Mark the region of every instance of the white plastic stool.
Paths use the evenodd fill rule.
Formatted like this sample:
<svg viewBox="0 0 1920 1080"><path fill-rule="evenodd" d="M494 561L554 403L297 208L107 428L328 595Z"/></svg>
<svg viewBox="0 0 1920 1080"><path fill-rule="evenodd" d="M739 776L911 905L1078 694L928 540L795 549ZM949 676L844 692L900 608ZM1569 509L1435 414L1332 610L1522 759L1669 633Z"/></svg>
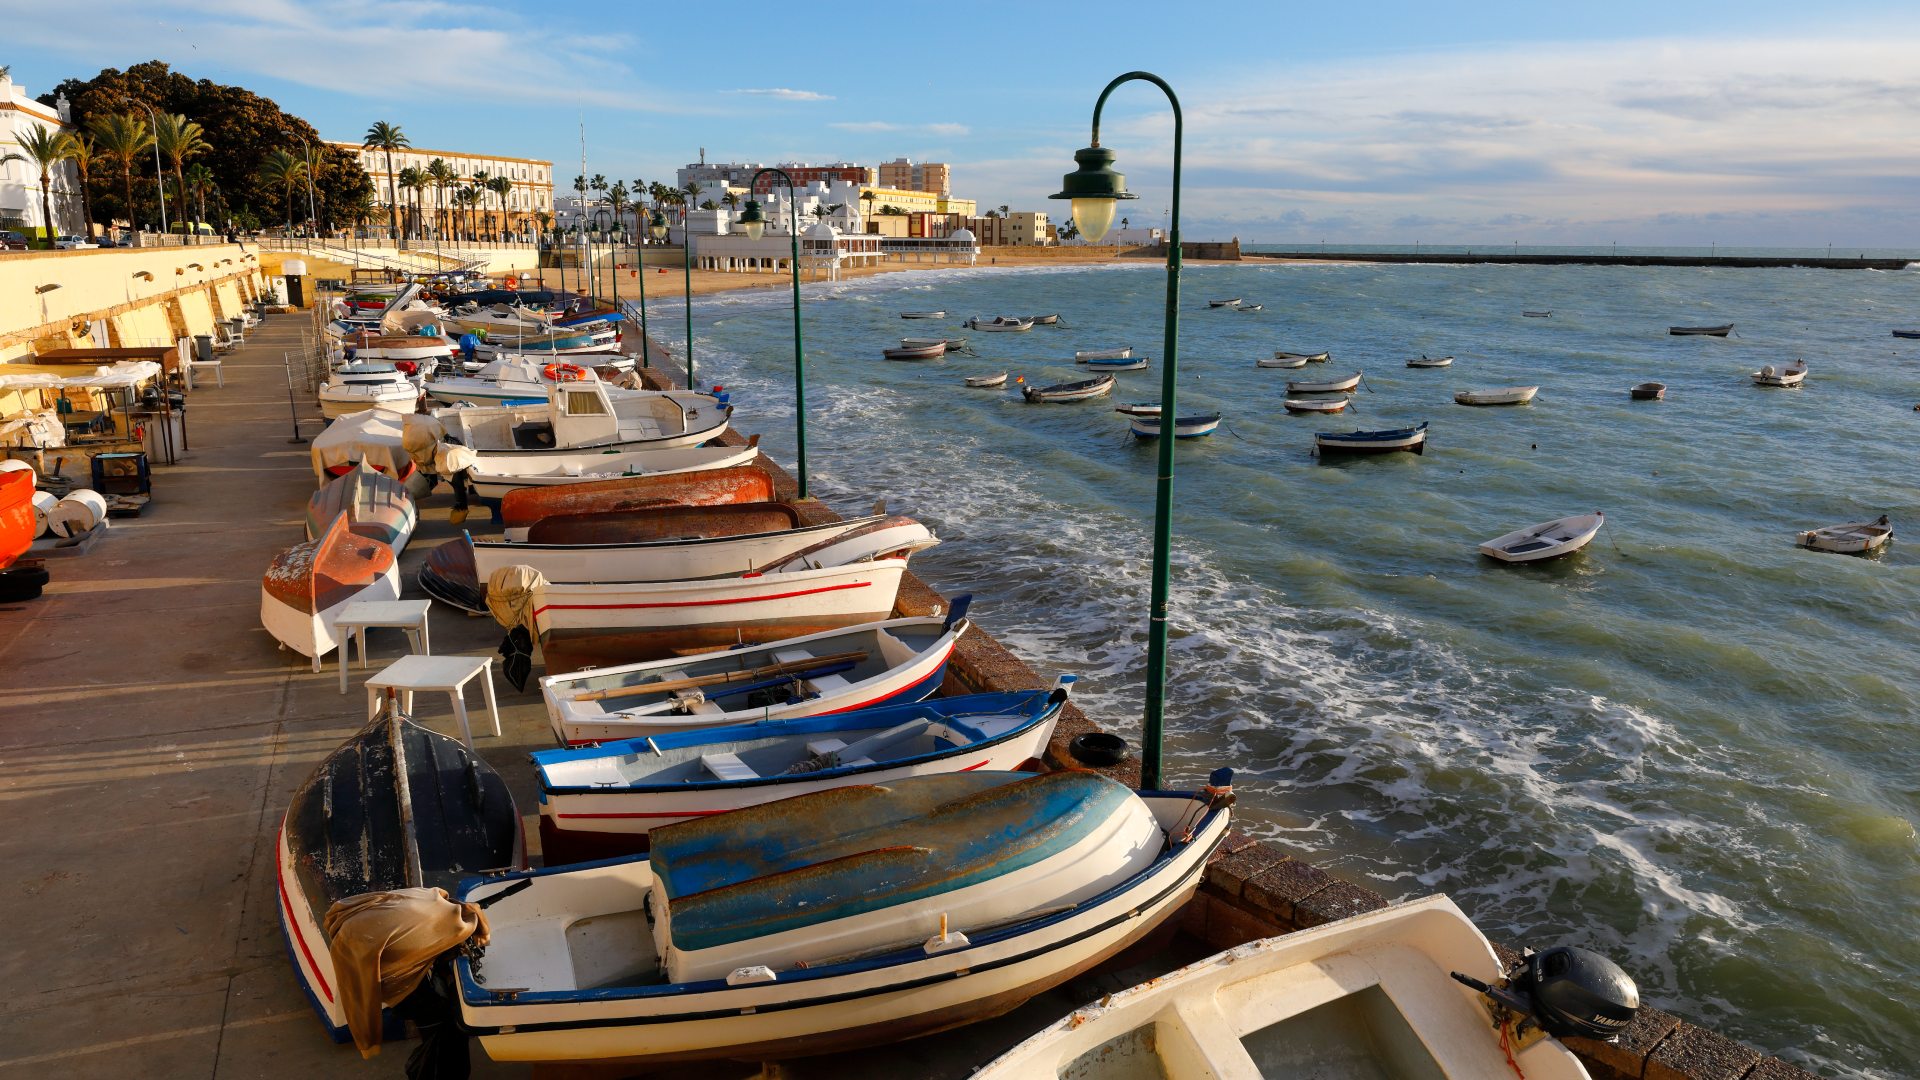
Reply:
<svg viewBox="0 0 1920 1080"><path fill-rule="evenodd" d="M463 686L477 676L481 677L487 706L493 725L493 734L497 737L503 734L490 672L493 657L409 655L394 662L366 683L370 719L379 716L382 693L389 689L399 691L401 711L409 717L413 715L413 694L418 691L449 692L454 713L467 746L471 749L473 745L463 694Z"/></svg>
<svg viewBox="0 0 1920 1080"><path fill-rule="evenodd" d="M401 629L406 632L410 646L419 655L430 655L428 616L432 601L428 600L361 601L348 604L334 623L340 644L340 693L345 694L348 689L349 648L356 635L359 643L360 667L367 666L366 629L373 627Z"/></svg>

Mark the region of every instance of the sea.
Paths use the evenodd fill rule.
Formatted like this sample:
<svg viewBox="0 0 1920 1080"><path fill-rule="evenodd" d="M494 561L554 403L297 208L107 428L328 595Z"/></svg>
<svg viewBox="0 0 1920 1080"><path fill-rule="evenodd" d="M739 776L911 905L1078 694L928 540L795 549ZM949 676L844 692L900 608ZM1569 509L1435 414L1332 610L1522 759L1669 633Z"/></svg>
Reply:
<svg viewBox="0 0 1920 1080"><path fill-rule="evenodd" d="M1920 324L1920 272L1497 265L1283 264L1189 265L1178 307L1178 411L1224 416L1215 436L1178 444L1167 753L1169 787L1234 767L1240 827L1394 900L1446 892L1494 939L1535 946L1579 944L1615 957L1638 980L1644 1000L1828 1076L1913 1077L1920 1051L1920 483L1920 344L1889 333ZM975 619L1046 677L1079 674L1076 698L1094 718L1137 741L1142 717L1155 453L1111 406L1160 398L1166 268L1143 264L909 272L803 286L807 445L813 492L847 515L880 501L931 524L944 542L912 565L944 594L973 593ZM777 288L694 299L695 374L735 395L737 426L790 466L795 450L792 295ZM1084 377L1073 351L1126 345L1153 359L1149 370L1122 374L1112 399L1076 405L1025 404L1016 391L967 389L963 376L1003 371L1037 385ZM1531 523L1596 509L1607 525L1584 553L1546 564L1510 567L1479 556L1475 544ZM1291 416L1281 406L1290 372L1256 367L1277 349L1332 352L1311 374L1365 374L1348 415ZM1402 426L1431 423L1425 455L1317 459L1312 433ZM1797 530L1891 515L1897 539L1876 559L1798 549ZM881 348L937 332L970 338L969 351L932 362L886 362ZM962 330L964 317L1059 312L1061 325L1010 335ZM1539 385L1533 404L1505 409L1455 406L1456 390ZM1802 389L1758 389L1748 374L1804 358L1811 371ZM653 335L679 353L683 306L653 296ZM1669 337L1667 326L1726 323L1729 338ZM1629 386L1664 381L1665 401L1629 401ZM1406 368L1419 355L1456 357L1446 369ZM945 309L945 321L902 321L899 311ZM1229 297L1261 311L1208 308Z"/></svg>

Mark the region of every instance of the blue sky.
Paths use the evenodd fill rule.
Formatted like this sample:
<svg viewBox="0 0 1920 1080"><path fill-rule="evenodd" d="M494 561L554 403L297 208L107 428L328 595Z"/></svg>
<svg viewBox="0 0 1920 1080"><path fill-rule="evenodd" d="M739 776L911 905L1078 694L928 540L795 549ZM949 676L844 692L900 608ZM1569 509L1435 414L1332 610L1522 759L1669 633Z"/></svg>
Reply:
<svg viewBox="0 0 1920 1080"><path fill-rule="evenodd" d="M709 159L882 161L901 155L953 164L957 194L1025 209L1062 209L1044 201L1087 138L1092 102L1110 76L1143 66L1174 84L1187 110L1183 233L1189 238L1288 241L1920 246L1920 9L1911 4L1641 3L1594 5L1381 3L1327 4L872 5L756 8L731 21L600 2L542 5L426 0L85 0L53 10L42 0L0 0L14 76L37 93L60 79L158 57L191 76L250 86L337 138L357 138L374 119L400 124L416 145L554 159L563 184L579 171L579 123L587 125L587 172L659 180L706 148ZM1137 85L1116 94L1102 131L1140 200L1127 207L1135 224L1163 221L1173 125L1158 93Z"/></svg>

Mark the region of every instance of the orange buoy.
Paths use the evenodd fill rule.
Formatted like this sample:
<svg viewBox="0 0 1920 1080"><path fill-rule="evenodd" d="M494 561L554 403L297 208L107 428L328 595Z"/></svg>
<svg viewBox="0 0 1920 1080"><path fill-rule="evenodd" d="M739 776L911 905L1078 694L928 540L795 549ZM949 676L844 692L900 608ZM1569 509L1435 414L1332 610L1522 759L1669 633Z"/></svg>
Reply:
<svg viewBox="0 0 1920 1080"><path fill-rule="evenodd" d="M579 381L585 378L586 370L580 366L570 363L552 363L544 366L543 373L549 380L557 382L568 382Z"/></svg>

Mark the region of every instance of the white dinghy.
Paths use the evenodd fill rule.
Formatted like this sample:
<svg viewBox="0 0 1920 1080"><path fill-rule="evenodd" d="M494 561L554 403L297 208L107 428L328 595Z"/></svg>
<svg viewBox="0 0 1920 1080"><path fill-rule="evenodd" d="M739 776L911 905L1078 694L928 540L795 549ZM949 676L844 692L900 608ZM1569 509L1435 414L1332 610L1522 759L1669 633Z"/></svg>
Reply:
<svg viewBox="0 0 1920 1080"><path fill-rule="evenodd" d="M647 857L473 879L454 898L489 903L490 942L455 959L462 1023L497 1061L647 1062L819 1054L904 1039L999 1014L1141 940L1189 900L1230 822L1231 769L1200 792L1133 792L1094 772L944 774L823 791L655 829Z"/></svg>
<svg viewBox="0 0 1920 1080"><path fill-rule="evenodd" d="M1284 356L1276 354L1274 358L1261 358L1256 360L1256 367L1270 369L1297 369L1304 368L1309 362L1308 357L1290 354Z"/></svg>
<svg viewBox="0 0 1920 1080"><path fill-rule="evenodd" d="M1750 377L1757 386L1783 388L1800 386L1805 380L1808 370L1805 360L1797 360L1793 365L1777 368L1773 365L1766 365L1761 370L1751 373Z"/></svg>
<svg viewBox="0 0 1920 1080"><path fill-rule="evenodd" d="M1407 360L1406 367L1420 369L1443 368L1453 365L1454 360L1453 356L1430 357L1424 354L1420 357Z"/></svg>
<svg viewBox="0 0 1920 1080"><path fill-rule="evenodd" d="M1291 380L1287 382L1287 390L1289 394L1346 392L1354 390L1362 379L1362 373L1357 372L1347 376L1317 380Z"/></svg>
<svg viewBox="0 0 1920 1080"><path fill-rule="evenodd" d="M1351 399L1342 395L1333 397L1317 398L1287 398L1283 400L1283 406L1288 413L1297 414L1319 413L1328 414L1343 412L1348 406Z"/></svg>
<svg viewBox="0 0 1920 1080"><path fill-rule="evenodd" d="M1800 532L1797 537L1798 546L1821 551L1854 554L1870 554L1890 542L1894 534L1888 516L1883 515L1874 522L1841 524Z"/></svg>
<svg viewBox="0 0 1920 1080"><path fill-rule="evenodd" d="M1493 406L1525 404L1531 402L1539 390L1539 386L1520 386L1486 390L1471 390L1458 392L1453 396L1457 404L1472 406Z"/></svg>
<svg viewBox="0 0 1920 1080"><path fill-rule="evenodd" d="M1537 955L1517 972L1503 972L1491 945L1451 900L1434 896L1293 933L1241 945L1078 1009L973 1074L973 1080L1094 1080L1256 1078L1483 1080L1519 1075L1531 1080L1587 1080L1588 1072L1554 1035L1614 1039L1639 1009L1637 986L1608 959L1579 949L1554 949ZM1511 980L1485 996L1471 985L1501 984Z"/></svg>
<svg viewBox="0 0 1920 1080"><path fill-rule="evenodd" d="M1604 513L1596 511L1590 514L1573 515L1527 527L1480 544L1477 549L1484 555L1501 561L1513 563L1542 561L1570 554L1589 544L1604 523Z"/></svg>
<svg viewBox="0 0 1920 1080"><path fill-rule="evenodd" d="M500 499L510 490L529 487L551 487L630 477L667 475L724 469L750 464L757 455L757 442L744 447L720 446L646 450L578 456L559 462L536 458L482 453L468 476L481 499Z"/></svg>
<svg viewBox="0 0 1920 1080"><path fill-rule="evenodd" d="M1105 359L1121 359L1129 357L1133 351L1130 345L1125 347L1084 350L1077 350L1074 354L1075 362L1084 363L1090 360Z"/></svg>

